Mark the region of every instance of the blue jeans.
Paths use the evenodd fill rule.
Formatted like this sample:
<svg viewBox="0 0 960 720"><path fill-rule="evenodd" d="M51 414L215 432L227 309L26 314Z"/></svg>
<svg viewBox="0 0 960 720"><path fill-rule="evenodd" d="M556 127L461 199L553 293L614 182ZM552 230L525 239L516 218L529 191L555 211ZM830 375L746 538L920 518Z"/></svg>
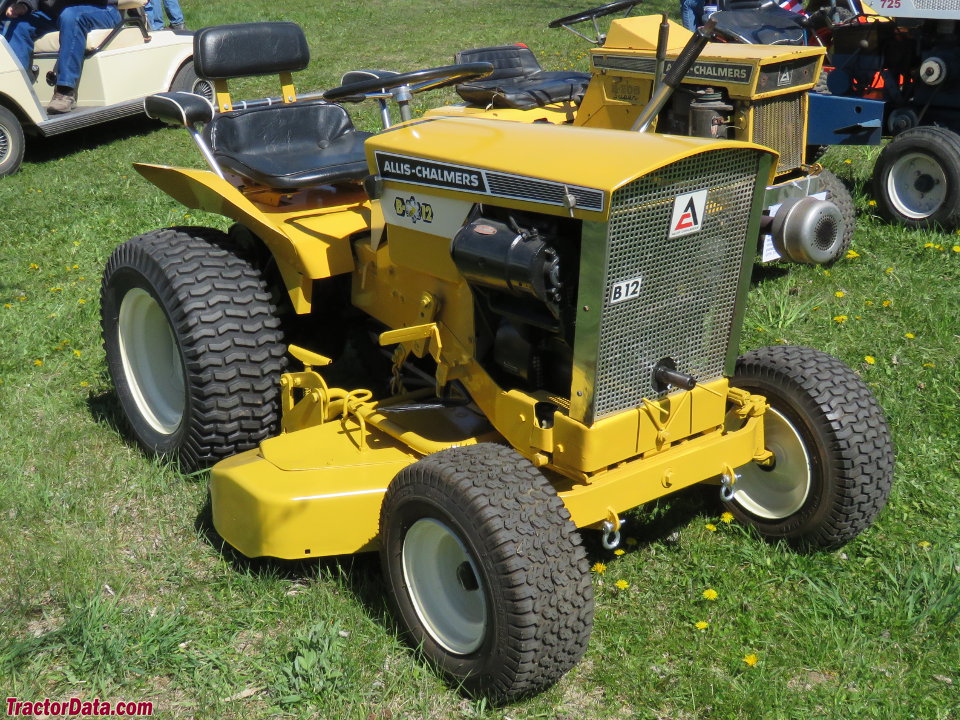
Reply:
<svg viewBox="0 0 960 720"><path fill-rule="evenodd" d="M57 85L75 89L79 82L86 46L86 36L91 30L112 28L121 21L120 14L115 7L99 7L87 5L66 7L55 19L41 11L33 12L10 21L3 34L21 65L29 72L35 40L46 33L60 31L60 48L57 65Z"/></svg>
<svg viewBox="0 0 960 720"><path fill-rule="evenodd" d="M704 0L681 0L681 18L683 26L690 31L694 31L701 24L701 16L703 12Z"/></svg>
<svg viewBox="0 0 960 720"><path fill-rule="evenodd" d="M157 30L164 28L164 23L163 10L165 10L169 20L170 25L182 25L184 22L184 17L181 9L178 0L150 0L144 8L150 24L150 29Z"/></svg>

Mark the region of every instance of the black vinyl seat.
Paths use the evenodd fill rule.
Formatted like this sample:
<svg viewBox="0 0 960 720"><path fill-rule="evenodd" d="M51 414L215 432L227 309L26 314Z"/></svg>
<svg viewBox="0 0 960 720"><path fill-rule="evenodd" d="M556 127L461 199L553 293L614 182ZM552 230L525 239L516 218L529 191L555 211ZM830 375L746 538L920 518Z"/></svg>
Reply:
<svg viewBox="0 0 960 720"><path fill-rule="evenodd" d="M780 7L769 0L720 0L719 7L720 11L710 16L717 21L717 32L723 36L740 43L757 44L806 45L806 33L803 16Z"/></svg>
<svg viewBox="0 0 960 720"><path fill-rule="evenodd" d="M477 62L491 63L495 68L494 73L481 80L458 84L455 89L462 99L473 105L518 109L528 109L558 102L580 103L590 78L588 73L569 71L543 71L533 52L527 47L520 45L505 45L465 50L456 54L455 62L459 64Z"/></svg>
<svg viewBox="0 0 960 720"><path fill-rule="evenodd" d="M268 187L287 190L310 186L362 180L369 173L362 143L372 134L356 131L344 107L320 100L307 100L254 106L247 108L222 107L203 128L203 135L216 161L223 167ZM195 68L199 77L214 80L218 95L226 91L226 79L279 73L283 84L291 84L290 72L306 69L310 54L302 28L291 22L262 22L202 28L194 37Z"/></svg>
<svg viewBox="0 0 960 720"><path fill-rule="evenodd" d="M339 105L318 101L302 102L227 112L216 116L204 129L204 135L217 161L224 167L264 185L279 189L294 189L312 185L361 180L369 174L363 144L372 133L356 131L345 109Z"/></svg>

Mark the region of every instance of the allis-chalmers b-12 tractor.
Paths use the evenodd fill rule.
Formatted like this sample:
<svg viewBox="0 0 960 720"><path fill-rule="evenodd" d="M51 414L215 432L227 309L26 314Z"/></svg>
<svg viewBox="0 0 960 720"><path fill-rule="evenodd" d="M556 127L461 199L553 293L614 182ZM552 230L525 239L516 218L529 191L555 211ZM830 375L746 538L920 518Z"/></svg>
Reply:
<svg viewBox="0 0 960 720"><path fill-rule="evenodd" d="M885 502L892 478L892 449L882 412L859 376L835 358L807 347L767 347L738 356L738 344L765 191L775 173L776 153L749 143L467 117L413 119L375 135L356 131L342 105L297 95L289 73L305 68L310 55L301 29L287 22L203 28L195 37L197 72L215 83L217 107L198 95L167 92L147 100L148 113L189 127L211 168L206 170L137 164L139 173L188 207L217 212L236 221L229 232L189 226L154 231L127 241L108 260L102 286L102 324L110 373L132 434L149 453L175 458L186 471L212 466L209 486L214 527L226 542L246 557L309 558L379 550L387 587L411 644L464 690L502 703L556 683L585 652L594 613L592 586L580 530L601 530L606 546L615 546L625 511L697 483L714 483L732 514L764 536L805 548L836 548L867 528ZM401 96L491 71L486 63L402 73L380 81ZM239 103L229 96L228 77L280 72L283 98ZM346 86L325 94L349 97L357 88ZM361 381L342 389L334 383L352 375Z"/></svg>

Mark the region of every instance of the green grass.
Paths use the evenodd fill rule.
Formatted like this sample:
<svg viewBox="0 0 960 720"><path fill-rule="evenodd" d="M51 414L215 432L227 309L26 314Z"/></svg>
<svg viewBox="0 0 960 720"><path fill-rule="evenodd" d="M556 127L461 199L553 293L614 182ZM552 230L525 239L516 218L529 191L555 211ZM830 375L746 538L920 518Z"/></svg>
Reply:
<svg viewBox="0 0 960 720"><path fill-rule="evenodd" d="M889 227L873 217L868 189L874 149L832 149L824 161L852 187L859 212L855 258L824 268L758 269L751 293L742 348L785 342L822 348L851 364L872 387L889 418L899 456L893 494L875 526L839 552L803 556L761 541L742 527L720 523L713 493L691 492L630 513L627 554L591 551L607 570L596 575L596 626L585 661L545 694L501 710L465 700L404 648L388 612L375 556L306 563L244 562L210 540L204 476L187 478L143 456L122 434L99 340L98 295L102 266L117 243L153 228L182 224L226 225L224 219L183 209L130 169L135 160L199 166L201 162L186 133L134 120L31 145L20 174L0 181L0 469L0 691L29 700L73 697L154 700L157 716L183 718L612 718L955 719L960 716L960 510L960 323L957 318L960 237ZM580 7L556 0L523 3L405 0L277 3L186 0L189 26L261 19L294 19L305 27L314 56L310 69L296 76L304 90L333 86L343 71L362 66L408 70L447 63L459 48L518 41L530 43L548 68L585 67L584 43L545 24ZM248 80L250 94L274 92L271 86ZM449 94L421 95L421 103L440 104ZM372 129L375 116L364 110L359 123Z"/></svg>

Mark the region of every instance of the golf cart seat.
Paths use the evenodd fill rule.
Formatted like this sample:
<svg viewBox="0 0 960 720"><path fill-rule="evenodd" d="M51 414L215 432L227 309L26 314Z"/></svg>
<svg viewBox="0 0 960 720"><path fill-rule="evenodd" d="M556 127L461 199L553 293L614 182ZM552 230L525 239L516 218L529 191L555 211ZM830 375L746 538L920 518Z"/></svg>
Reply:
<svg viewBox="0 0 960 720"><path fill-rule="evenodd" d="M216 170L224 168L272 189L291 190L315 185L359 181L369 175L363 145L371 133L357 131L343 106L320 100L297 100L290 73L307 68L310 52L302 29L292 22L261 22L201 28L194 36L194 62L198 77L214 81L217 110L205 98L189 93L162 93L148 98L144 106L151 117L183 124L192 129L196 123L203 123L202 140L210 151L204 153ZM279 73L283 97L232 104L227 87L227 79Z"/></svg>
<svg viewBox="0 0 960 720"><path fill-rule="evenodd" d="M455 89L461 98L468 103L485 107L528 109L556 102L580 103L590 78L590 74L571 71L543 71L533 52L524 45L507 45L466 50L457 53L454 60L458 64L481 62L491 63L496 70L484 79L458 84Z"/></svg>
<svg viewBox="0 0 960 720"><path fill-rule="evenodd" d="M115 49L133 47L149 41L149 35L143 10L148 0L119 0L118 9L121 14L121 22L113 28L91 30L86 37L86 56L88 57L106 48ZM34 54L58 54L60 49L60 32L51 32L43 35L35 41Z"/></svg>

